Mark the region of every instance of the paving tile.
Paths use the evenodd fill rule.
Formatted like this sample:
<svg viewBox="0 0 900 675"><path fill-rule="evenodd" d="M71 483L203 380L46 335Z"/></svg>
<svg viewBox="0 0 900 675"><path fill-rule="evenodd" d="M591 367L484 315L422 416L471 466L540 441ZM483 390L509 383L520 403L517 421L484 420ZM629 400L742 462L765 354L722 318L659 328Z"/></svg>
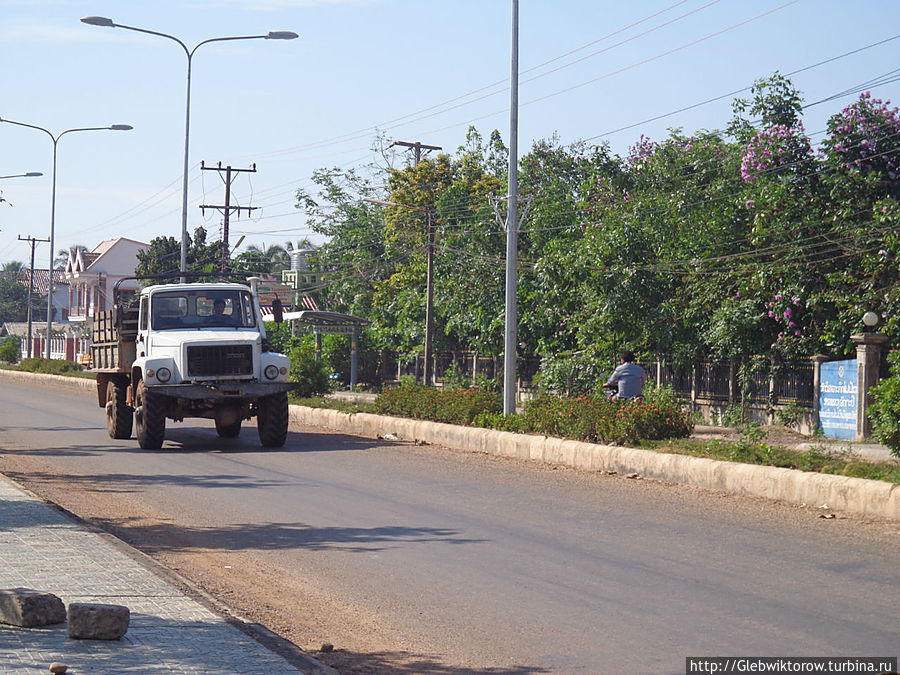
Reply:
<svg viewBox="0 0 900 675"><path fill-rule="evenodd" d="M175 588L108 542L0 479L0 588L27 587L57 594L66 605L75 602L95 602L127 605L132 613L128 633L119 641L70 640L65 624L31 629L0 625L0 675L46 671L52 661L65 662L74 673L247 673L302 672L228 623L223 618Z"/></svg>

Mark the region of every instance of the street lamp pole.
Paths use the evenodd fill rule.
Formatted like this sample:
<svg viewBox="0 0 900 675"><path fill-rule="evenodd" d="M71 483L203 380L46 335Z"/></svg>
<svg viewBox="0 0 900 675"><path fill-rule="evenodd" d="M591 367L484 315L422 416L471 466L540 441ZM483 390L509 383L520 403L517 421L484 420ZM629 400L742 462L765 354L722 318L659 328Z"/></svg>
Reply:
<svg viewBox="0 0 900 675"><path fill-rule="evenodd" d="M517 291L518 205L518 74L519 4L518 0L512 0L512 29L511 52L510 99L510 133L507 226L506 271L504 359L504 385L503 390L504 414L514 414L516 410Z"/></svg>
<svg viewBox="0 0 900 675"><path fill-rule="evenodd" d="M212 38L201 41L192 48L188 48L182 40L172 35L160 32L116 23L107 17L89 16L81 19L83 23L96 26L120 28L162 37L172 40L181 46L187 58L187 76L185 122L182 193L182 220L181 227L180 272L185 275L187 260L187 223L188 201L189 145L190 120L191 76L193 55L200 46L213 42L256 39L273 39L288 40L297 38L299 34L289 31L271 31L264 35L258 35L223 37ZM182 276L181 281L185 283L186 277Z"/></svg>
<svg viewBox="0 0 900 675"><path fill-rule="evenodd" d="M52 176L51 207L51 221L49 242L50 248L48 275L47 322L45 352L45 358L50 359L51 348L53 281L54 244L55 230L56 182L57 172L57 145L60 138L66 134L76 132L100 130L126 131L132 129L132 125L122 124L115 124L104 127L91 127L67 129L54 136L52 132L45 128L35 125L0 118L0 122L8 123L38 130L44 132L51 138L53 145Z"/></svg>

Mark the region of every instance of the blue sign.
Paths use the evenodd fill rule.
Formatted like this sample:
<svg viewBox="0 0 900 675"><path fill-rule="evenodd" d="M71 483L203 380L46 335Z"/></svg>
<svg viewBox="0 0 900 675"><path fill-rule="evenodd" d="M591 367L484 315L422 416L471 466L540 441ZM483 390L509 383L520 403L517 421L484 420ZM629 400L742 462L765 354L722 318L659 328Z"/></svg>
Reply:
<svg viewBox="0 0 900 675"><path fill-rule="evenodd" d="M819 398L819 424L825 436L834 438L855 439L857 430L858 388L858 374L857 359L829 362L821 364Z"/></svg>

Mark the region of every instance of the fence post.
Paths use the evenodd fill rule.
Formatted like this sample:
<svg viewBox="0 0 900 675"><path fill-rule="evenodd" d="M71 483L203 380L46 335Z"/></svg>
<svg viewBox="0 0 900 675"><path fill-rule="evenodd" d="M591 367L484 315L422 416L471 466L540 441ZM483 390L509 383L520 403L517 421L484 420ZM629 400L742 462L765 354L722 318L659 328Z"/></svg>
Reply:
<svg viewBox="0 0 900 675"><path fill-rule="evenodd" d="M698 366L696 362L691 365L691 401L693 410L697 410L698 382L699 375Z"/></svg>
<svg viewBox="0 0 900 675"><path fill-rule="evenodd" d="M771 424L774 420L774 408L777 403L777 387L776 380L777 366L775 357L773 356L770 360L770 368L769 387L768 404L765 410L765 418L767 424Z"/></svg>
<svg viewBox="0 0 900 675"><path fill-rule="evenodd" d="M737 387L737 367L735 361L729 361L729 405L733 405L735 403Z"/></svg>
<svg viewBox="0 0 900 675"><path fill-rule="evenodd" d="M879 381L881 353L889 340L889 336L879 333L865 333L850 336L856 345L857 355L857 379L858 385L857 402L857 439L864 439L871 436L871 423L868 417L868 409L872 401L870 391Z"/></svg>
<svg viewBox="0 0 900 675"><path fill-rule="evenodd" d="M812 359L814 365L813 384L813 401L812 430L814 431L821 428L820 418L819 420L820 408L821 371L822 364L828 360L828 356L820 354L816 354Z"/></svg>

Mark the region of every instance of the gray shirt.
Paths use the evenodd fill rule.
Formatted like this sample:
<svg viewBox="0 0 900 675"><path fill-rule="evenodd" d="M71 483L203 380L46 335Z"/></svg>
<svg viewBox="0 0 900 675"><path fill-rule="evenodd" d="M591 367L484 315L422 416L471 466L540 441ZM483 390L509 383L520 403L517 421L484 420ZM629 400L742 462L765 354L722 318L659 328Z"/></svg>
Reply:
<svg viewBox="0 0 900 675"><path fill-rule="evenodd" d="M647 374L641 366L629 362L625 362L616 368L608 380L608 385L618 384L618 397L628 399L642 396L644 383L647 378Z"/></svg>

